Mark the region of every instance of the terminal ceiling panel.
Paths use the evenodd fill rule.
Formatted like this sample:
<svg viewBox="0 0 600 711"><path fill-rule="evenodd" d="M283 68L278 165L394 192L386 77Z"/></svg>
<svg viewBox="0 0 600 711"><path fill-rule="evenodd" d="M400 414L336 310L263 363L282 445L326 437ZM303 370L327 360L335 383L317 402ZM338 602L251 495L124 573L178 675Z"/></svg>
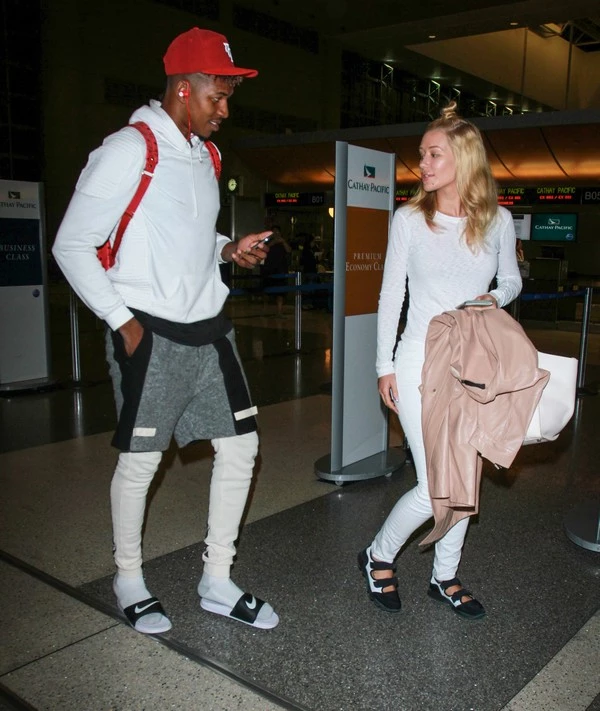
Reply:
<svg viewBox="0 0 600 711"><path fill-rule="evenodd" d="M545 127L543 131L549 146L560 165L569 176L584 180L598 181L600 177L600 125L581 125L576 127L570 126L557 126Z"/></svg>
<svg viewBox="0 0 600 711"><path fill-rule="evenodd" d="M566 178L565 172L555 159L545 139L543 132L539 129L515 129L511 130L497 131L492 130L486 131L486 136L495 153L514 179L518 181L537 181L541 178L554 181Z"/></svg>

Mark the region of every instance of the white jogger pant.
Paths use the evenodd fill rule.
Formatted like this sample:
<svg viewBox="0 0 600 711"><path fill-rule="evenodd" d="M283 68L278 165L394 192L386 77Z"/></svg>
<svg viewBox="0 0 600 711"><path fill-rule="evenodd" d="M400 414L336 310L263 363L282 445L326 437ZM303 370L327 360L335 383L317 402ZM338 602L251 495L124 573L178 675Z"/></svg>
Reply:
<svg viewBox="0 0 600 711"><path fill-rule="evenodd" d="M373 542L371 552L376 559L387 562L392 562L413 532L433 516L428 487L425 454L421 421L421 396L419 388L424 357L424 342L401 341L396 351L395 364L399 403L398 407L401 426L408 442L417 477L417 486L402 496L392 510ZM465 536L469 523L468 517L455 524L435 545L435 553L433 565L433 576L440 581L450 580L456 576Z"/></svg>
<svg viewBox="0 0 600 711"><path fill-rule="evenodd" d="M215 453L210 489L208 531L205 541L207 547L203 556L205 572L213 576L228 577L235 552L234 543L238 536L240 523L246 503L258 447L258 437L255 431L244 435L211 440ZM116 566L121 575L136 576L141 574L142 558L142 531L148 490L160 463L162 452L126 452L120 454L111 484L111 505Z"/></svg>

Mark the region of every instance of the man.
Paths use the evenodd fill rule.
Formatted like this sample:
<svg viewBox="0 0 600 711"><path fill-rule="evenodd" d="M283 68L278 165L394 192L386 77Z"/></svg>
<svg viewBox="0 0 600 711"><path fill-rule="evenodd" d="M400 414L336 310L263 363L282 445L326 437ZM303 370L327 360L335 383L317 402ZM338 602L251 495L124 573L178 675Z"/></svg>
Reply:
<svg viewBox="0 0 600 711"><path fill-rule="evenodd" d="M163 104L153 101L134 112L129 123L145 122L157 140L158 160L152 180L127 229L113 266L104 272L95 250L111 235L137 189L146 163L146 140L136 128L127 127L106 138L102 146L91 153L57 235L53 254L77 294L107 325L107 354L119 417L113 443L120 451L110 490L116 567L113 588L120 608L136 631L151 634L166 632L172 625L159 601L147 590L142 571L141 536L148 488L173 435L180 447L198 439L210 439L215 451L211 485L203 575L197 587L203 609L264 629L275 627L280 620L270 605L239 589L230 578L236 539L249 488L258 444L255 415L235 345L231 323L221 313L229 291L220 279L219 264L232 261L244 268L254 268L269 252L261 241L271 233L250 234L235 242L215 232L220 200L214 160L206 142L228 116L228 100L243 77L256 77L256 70L235 67L227 39L215 32L194 28L174 38L164 57L167 84Z"/></svg>

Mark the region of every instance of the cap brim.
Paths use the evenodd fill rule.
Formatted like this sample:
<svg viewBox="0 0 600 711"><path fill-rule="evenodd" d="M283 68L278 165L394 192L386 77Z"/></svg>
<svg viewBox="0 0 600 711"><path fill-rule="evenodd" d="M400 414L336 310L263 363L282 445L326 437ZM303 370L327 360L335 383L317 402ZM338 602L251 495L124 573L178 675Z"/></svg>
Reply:
<svg viewBox="0 0 600 711"><path fill-rule="evenodd" d="M241 76L249 78L257 77L258 71L254 69L231 66L226 67L214 68L207 68L200 70L204 74L220 76Z"/></svg>

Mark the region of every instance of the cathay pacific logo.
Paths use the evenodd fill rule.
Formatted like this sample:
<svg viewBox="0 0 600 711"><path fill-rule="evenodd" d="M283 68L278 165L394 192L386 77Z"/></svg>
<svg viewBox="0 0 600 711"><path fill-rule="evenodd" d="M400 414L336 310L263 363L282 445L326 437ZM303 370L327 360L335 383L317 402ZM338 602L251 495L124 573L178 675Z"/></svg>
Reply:
<svg viewBox="0 0 600 711"><path fill-rule="evenodd" d="M21 199L21 193L18 191L10 191L9 189L8 194L8 200L12 199L17 200Z"/></svg>
<svg viewBox="0 0 600 711"><path fill-rule="evenodd" d="M368 178L374 179L376 176L376 170L374 166L372 166L364 165L364 168L363 177Z"/></svg>
<svg viewBox="0 0 600 711"><path fill-rule="evenodd" d="M554 225L552 226L560 225L561 222L559 218L550 218L549 216L548 221L548 225Z"/></svg>

